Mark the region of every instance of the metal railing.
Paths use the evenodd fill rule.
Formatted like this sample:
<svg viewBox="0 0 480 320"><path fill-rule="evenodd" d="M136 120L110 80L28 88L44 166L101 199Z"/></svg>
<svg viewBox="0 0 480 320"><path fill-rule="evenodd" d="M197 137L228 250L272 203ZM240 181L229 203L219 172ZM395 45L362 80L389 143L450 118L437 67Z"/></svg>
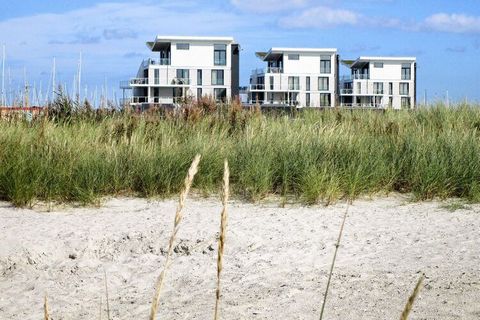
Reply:
<svg viewBox="0 0 480 320"><path fill-rule="evenodd" d="M267 67L265 70L266 73L283 73L283 68L279 67Z"/></svg>
<svg viewBox="0 0 480 320"><path fill-rule="evenodd" d="M340 94L353 94L354 90L352 89L341 89L340 92Z"/></svg>
<svg viewBox="0 0 480 320"><path fill-rule="evenodd" d="M158 96L154 97L140 96L135 96L127 98L123 99L120 99L120 103L123 105L128 104L141 104L145 103L158 104L172 104L178 102L182 100L182 98L176 97Z"/></svg>
<svg viewBox="0 0 480 320"><path fill-rule="evenodd" d="M171 63L171 59L169 58L161 58L157 60L155 59L150 59L150 58L143 61L143 66L154 65L170 65Z"/></svg>
<svg viewBox="0 0 480 320"><path fill-rule="evenodd" d="M253 84L251 85L250 86L250 90L265 90L265 84Z"/></svg>
<svg viewBox="0 0 480 320"><path fill-rule="evenodd" d="M130 85L148 85L148 78L131 78L129 81Z"/></svg>
<svg viewBox="0 0 480 320"><path fill-rule="evenodd" d="M359 108L372 108L381 109L386 108L386 106L382 104L366 103L342 103L341 102L340 107Z"/></svg>
<svg viewBox="0 0 480 320"><path fill-rule="evenodd" d="M361 80L366 80L370 79L370 75L368 74L351 74L353 75L349 75L340 77L340 81L344 81Z"/></svg>
<svg viewBox="0 0 480 320"><path fill-rule="evenodd" d="M190 83L190 79L188 78L174 78L171 80L171 84L174 85L189 85Z"/></svg>
<svg viewBox="0 0 480 320"><path fill-rule="evenodd" d="M267 67L265 68L258 68L253 70L253 74L258 74L275 73L283 73L283 68L279 67Z"/></svg>

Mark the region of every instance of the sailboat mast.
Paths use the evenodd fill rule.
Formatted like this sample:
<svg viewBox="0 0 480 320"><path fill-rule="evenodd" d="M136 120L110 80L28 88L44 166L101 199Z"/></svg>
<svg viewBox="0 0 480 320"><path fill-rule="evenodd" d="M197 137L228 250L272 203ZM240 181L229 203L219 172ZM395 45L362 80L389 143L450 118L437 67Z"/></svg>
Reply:
<svg viewBox="0 0 480 320"><path fill-rule="evenodd" d="M0 103L0 105L4 106L6 105L5 86L5 44L3 45L2 58L2 95Z"/></svg>
<svg viewBox="0 0 480 320"><path fill-rule="evenodd" d="M55 95L56 85L55 81L56 71L56 59L57 58L53 57L53 61L52 76L52 101L55 100Z"/></svg>
<svg viewBox="0 0 480 320"><path fill-rule="evenodd" d="M80 51L79 63L78 70L78 94L77 98L78 100L78 104L80 104L81 98L81 82L82 64L82 52Z"/></svg>
<svg viewBox="0 0 480 320"><path fill-rule="evenodd" d="M1 94L1 98L0 105L4 106L6 105L5 84L5 61L6 51L5 44L3 44L2 57L2 81Z"/></svg>

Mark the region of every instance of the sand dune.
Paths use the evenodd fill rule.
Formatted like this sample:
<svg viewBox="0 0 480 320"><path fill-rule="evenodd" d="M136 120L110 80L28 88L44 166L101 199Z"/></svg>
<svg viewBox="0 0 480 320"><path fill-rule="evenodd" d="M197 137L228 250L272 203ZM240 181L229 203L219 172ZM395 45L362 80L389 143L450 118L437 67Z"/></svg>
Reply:
<svg viewBox="0 0 480 320"><path fill-rule="evenodd" d="M50 212L13 208L7 203L0 203L0 319L42 319L44 293L48 293L53 319L99 319L100 309L105 309L103 270L107 273L111 311L114 319L147 319L155 281L162 267L172 226L176 204L174 200L150 201L139 199L111 199L99 208L63 208ZM480 205L474 205L452 212L438 202L409 203L406 198L396 197L354 201L347 219L326 309L325 319L397 319L421 272L426 274L424 285L410 319L480 319ZM231 203L224 262L222 319L318 319L335 242L346 204L340 203L329 207L289 205L282 209L276 203L246 204L235 201ZM216 254L221 204L219 200L197 198L188 201L174 256L174 262L167 277L159 315L159 319L211 319L213 315L216 268Z"/></svg>

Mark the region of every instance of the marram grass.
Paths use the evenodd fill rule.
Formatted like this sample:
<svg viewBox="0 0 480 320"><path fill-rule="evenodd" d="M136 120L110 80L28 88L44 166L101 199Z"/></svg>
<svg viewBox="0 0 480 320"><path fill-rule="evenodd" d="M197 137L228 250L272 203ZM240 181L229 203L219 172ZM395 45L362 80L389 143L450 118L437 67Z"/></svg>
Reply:
<svg viewBox="0 0 480 320"><path fill-rule="evenodd" d="M480 109L474 106L460 106L448 109L441 105L414 111L390 111L382 112L355 110L304 111L293 115L269 115L223 107L222 112L200 113L191 112L184 116L133 115L126 113L112 113L102 116L72 116L67 122L53 119L38 119L31 123L18 120L0 120L0 199L9 201L19 206L32 205L36 200L90 203L108 195L172 196L182 189L184 174L195 154L203 154L202 164L193 186L198 191L207 194L216 190L222 183L224 158L228 159L232 174L230 178L232 195L255 201L270 194L292 198L305 203L330 202L343 198L353 199L361 195L396 191L412 193L419 199L458 197L471 201L480 201Z"/></svg>

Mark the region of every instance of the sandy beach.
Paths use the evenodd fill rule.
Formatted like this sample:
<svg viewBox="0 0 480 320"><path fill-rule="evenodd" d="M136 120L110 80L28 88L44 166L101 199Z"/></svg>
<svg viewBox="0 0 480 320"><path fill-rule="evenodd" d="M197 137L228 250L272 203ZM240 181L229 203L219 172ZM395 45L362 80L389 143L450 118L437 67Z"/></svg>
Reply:
<svg viewBox="0 0 480 320"><path fill-rule="evenodd" d="M43 297L48 294L52 319L101 319L106 319L104 269L107 275L110 308L113 319L147 319L156 279L161 271L173 222L176 200L154 200L119 198L107 200L98 208L82 208L64 207L48 212L43 208L17 209L5 202L0 203L0 319L40 319L43 315ZM326 307L325 319L398 319L405 303L421 273L426 275L422 290L414 306L411 319L480 319L480 205L467 205L453 211L446 208L446 202L410 202L406 196L393 197L357 200L350 206ZM224 261L223 292L221 306L222 319L318 319L329 268L346 203L324 206L286 205L283 209L276 201L253 204L231 201ZM217 245L221 205L218 199L196 197L188 200L174 255L162 296L159 319L213 319Z"/></svg>

